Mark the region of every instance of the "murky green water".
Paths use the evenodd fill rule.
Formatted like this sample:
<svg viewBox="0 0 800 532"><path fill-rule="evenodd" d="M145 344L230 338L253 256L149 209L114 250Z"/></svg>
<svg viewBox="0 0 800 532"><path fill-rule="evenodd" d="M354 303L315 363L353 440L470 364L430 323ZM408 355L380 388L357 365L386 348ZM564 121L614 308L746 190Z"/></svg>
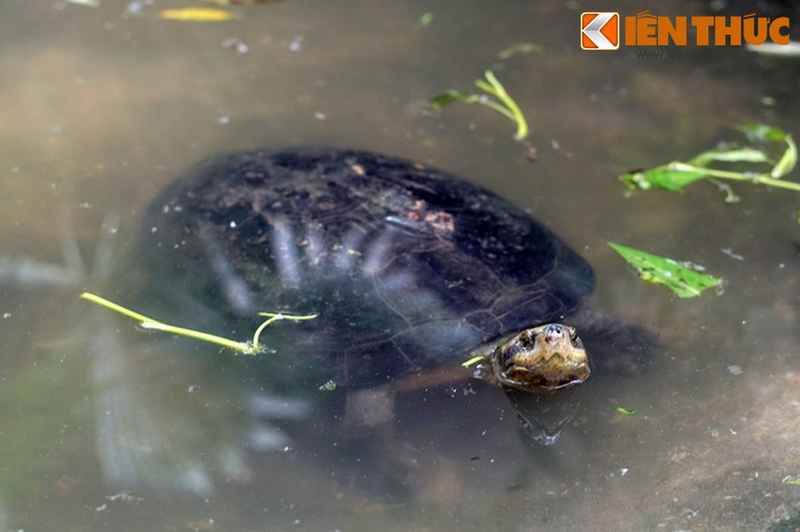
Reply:
<svg viewBox="0 0 800 532"><path fill-rule="evenodd" d="M0 19L0 255L25 268L5 271L0 293L0 529L51 530L763 530L800 512L800 464L796 450L800 430L797 194L737 186L742 202L731 207L713 184L696 184L687 195L654 192L625 197L617 173L691 155L735 134L728 126L743 122L768 122L798 133L797 65L795 59L714 57L663 61L637 59L633 52L583 53L578 46L578 14L590 8L632 14L646 8L639 2L577 3L481 2L290 2L241 8L242 19L213 25L158 20L158 9L187 6L178 2L103 2L99 8L21 0L4 2ZM199 361L197 344L142 333L129 322L76 299L84 288L119 297L135 292L142 279L127 268L141 214L158 190L198 159L223 150L297 145L355 147L421 160L488 186L530 210L584 254L598 273L598 290L591 307L658 332L665 349L642 376L599 379L557 445L545 448L529 442L504 394L479 382L406 393L397 399L396 438L411 462L403 493L384 494L352 456L343 458L330 445L339 429L319 412L302 422L255 419L233 389L219 385L221 369ZM608 240L703 264L729 281L725 294L685 301L637 280L606 245ZM424 100L449 88L465 89L491 67L530 118L538 162L526 160L526 148L512 140L513 124L484 107L453 106L440 116L427 111ZM543 43L547 51L498 60L497 51L519 42ZM706 14L704 4L689 1L662 14ZM411 31L424 12L435 14L430 27ZM283 440L269 429L277 424L295 439ZM617 413L617 406L638 410L632 417Z"/></svg>

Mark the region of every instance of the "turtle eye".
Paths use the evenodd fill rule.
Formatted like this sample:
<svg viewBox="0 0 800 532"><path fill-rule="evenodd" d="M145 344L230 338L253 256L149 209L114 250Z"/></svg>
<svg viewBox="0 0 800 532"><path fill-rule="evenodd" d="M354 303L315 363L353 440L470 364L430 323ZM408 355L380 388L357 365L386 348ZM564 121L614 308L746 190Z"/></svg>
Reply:
<svg viewBox="0 0 800 532"><path fill-rule="evenodd" d="M520 335L519 340L519 344L522 348L526 349L530 348L533 344L533 339L529 333L525 332Z"/></svg>
<svg viewBox="0 0 800 532"><path fill-rule="evenodd" d="M574 347L578 349L582 349L583 345L581 340L578 336L576 331L574 328L570 328L570 340L573 346Z"/></svg>

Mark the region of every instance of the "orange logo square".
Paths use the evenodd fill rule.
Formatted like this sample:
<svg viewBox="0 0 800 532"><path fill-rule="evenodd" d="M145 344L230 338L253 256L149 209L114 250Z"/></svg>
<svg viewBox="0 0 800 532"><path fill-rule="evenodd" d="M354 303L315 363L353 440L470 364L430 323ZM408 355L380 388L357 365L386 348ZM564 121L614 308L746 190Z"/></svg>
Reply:
<svg viewBox="0 0 800 532"><path fill-rule="evenodd" d="M619 13L615 12L585 12L581 14L581 48L585 50L615 50L619 48L620 40L620 20Z"/></svg>

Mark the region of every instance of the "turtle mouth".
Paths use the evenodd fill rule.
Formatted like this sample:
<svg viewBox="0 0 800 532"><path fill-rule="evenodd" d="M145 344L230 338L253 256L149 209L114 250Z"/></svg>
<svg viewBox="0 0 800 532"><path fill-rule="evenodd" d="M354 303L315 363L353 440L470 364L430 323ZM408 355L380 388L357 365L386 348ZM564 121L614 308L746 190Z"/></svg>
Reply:
<svg viewBox="0 0 800 532"><path fill-rule="evenodd" d="M493 351L492 364L498 381L504 386L531 392L549 392L567 388L586 381L591 373L588 355L574 328L559 324L549 324L523 331L505 341Z"/></svg>
<svg viewBox="0 0 800 532"><path fill-rule="evenodd" d="M590 372L588 365L580 368L576 368L572 371L560 371L554 372L528 368L521 366L513 365L500 375L500 381L503 385L517 389L533 392L547 392L561 390L583 382L588 378Z"/></svg>

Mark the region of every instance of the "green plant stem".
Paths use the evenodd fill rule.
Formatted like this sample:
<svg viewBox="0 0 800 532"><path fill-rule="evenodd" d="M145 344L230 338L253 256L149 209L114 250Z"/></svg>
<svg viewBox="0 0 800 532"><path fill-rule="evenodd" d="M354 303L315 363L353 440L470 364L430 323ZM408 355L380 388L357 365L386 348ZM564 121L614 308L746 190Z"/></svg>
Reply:
<svg viewBox="0 0 800 532"><path fill-rule="evenodd" d="M224 347L247 354L253 354L260 350L260 346L256 345L251 345L245 342L237 342L233 340L215 335L194 330L170 325L163 323L128 309L92 293L85 292L80 295L81 298L92 302L138 321L143 328L156 330L209 342Z"/></svg>
<svg viewBox="0 0 800 532"><path fill-rule="evenodd" d="M475 356L467 360L461 364L464 367L469 367L486 358L485 356L481 355L479 356Z"/></svg>
<svg viewBox="0 0 800 532"><path fill-rule="evenodd" d="M492 100L485 98L478 97L475 102L486 106L502 114L512 120L516 122L516 118L512 112L498 103Z"/></svg>
<svg viewBox="0 0 800 532"><path fill-rule="evenodd" d="M517 130L515 137L518 141L527 137L529 133L529 129L524 115L519 107L506 91L502 85L492 72L487 70L485 76L491 87L481 80L476 81L476 85L483 90L497 97L506 107L512 114L511 118L517 123Z"/></svg>
<svg viewBox="0 0 800 532"><path fill-rule="evenodd" d="M191 329L166 324L140 314L92 293L84 292L79 297L138 321L143 328L162 331L215 344L248 355L254 355L264 350L265 346L260 343L260 335L267 326L276 321L283 320L300 321L314 319L319 316L317 314L307 315L288 315L280 313L260 312L259 315L268 318L255 330L252 343L239 342L223 337Z"/></svg>
<svg viewBox="0 0 800 532"><path fill-rule="evenodd" d="M774 167L770 173L770 177L775 178L780 178L786 175L792 171L796 164L798 154L796 144L795 144L791 135L787 134L784 139L787 144L787 148L780 160Z"/></svg>
<svg viewBox="0 0 800 532"><path fill-rule="evenodd" d="M791 182L773 178L766 174L761 173L748 175L741 172L735 172L695 166L680 162L667 164L667 168L681 171L701 173L717 178L741 181L748 181L755 184L760 184L782 188L800 192L800 183Z"/></svg>
<svg viewBox="0 0 800 532"><path fill-rule="evenodd" d="M254 346L260 346L259 338L262 331L269 325L275 321L286 319L289 319L293 321L300 321L314 319L319 316L317 314L307 315L287 315L280 313L259 312L260 317L261 316L269 317L255 331L252 344Z"/></svg>
<svg viewBox="0 0 800 532"><path fill-rule="evenodd" d="M87 300L114 311L140 322L154 322L156 321L141 314L137 313L101 297L89 292L85 292L80 295L81 299Z"/></svg>
<svg viewBox="0 0 800 532"><path fill-rule="evenodd" d="M485 71L486 80L478 79L474 83L485 94L465 93L451 89L430 99L429 102L433 109L439 111L446 106L456 101L470 104L477 103L492 109L516 123L517 127L515 138L520 141L527 137L529 133L528 125L524 115L518 106L491 71Z"/></svg>
<svg viewBox="0 0 800 532"><path fill-rule="evenodd" d="M261 350L264 346L256 345L251 345L245 342L239 342L212 334L185 328L170 325L152 321L142 321L139 325L146 329L152 329L199 340L211 343L247 354L254 354Z"/></svg>

